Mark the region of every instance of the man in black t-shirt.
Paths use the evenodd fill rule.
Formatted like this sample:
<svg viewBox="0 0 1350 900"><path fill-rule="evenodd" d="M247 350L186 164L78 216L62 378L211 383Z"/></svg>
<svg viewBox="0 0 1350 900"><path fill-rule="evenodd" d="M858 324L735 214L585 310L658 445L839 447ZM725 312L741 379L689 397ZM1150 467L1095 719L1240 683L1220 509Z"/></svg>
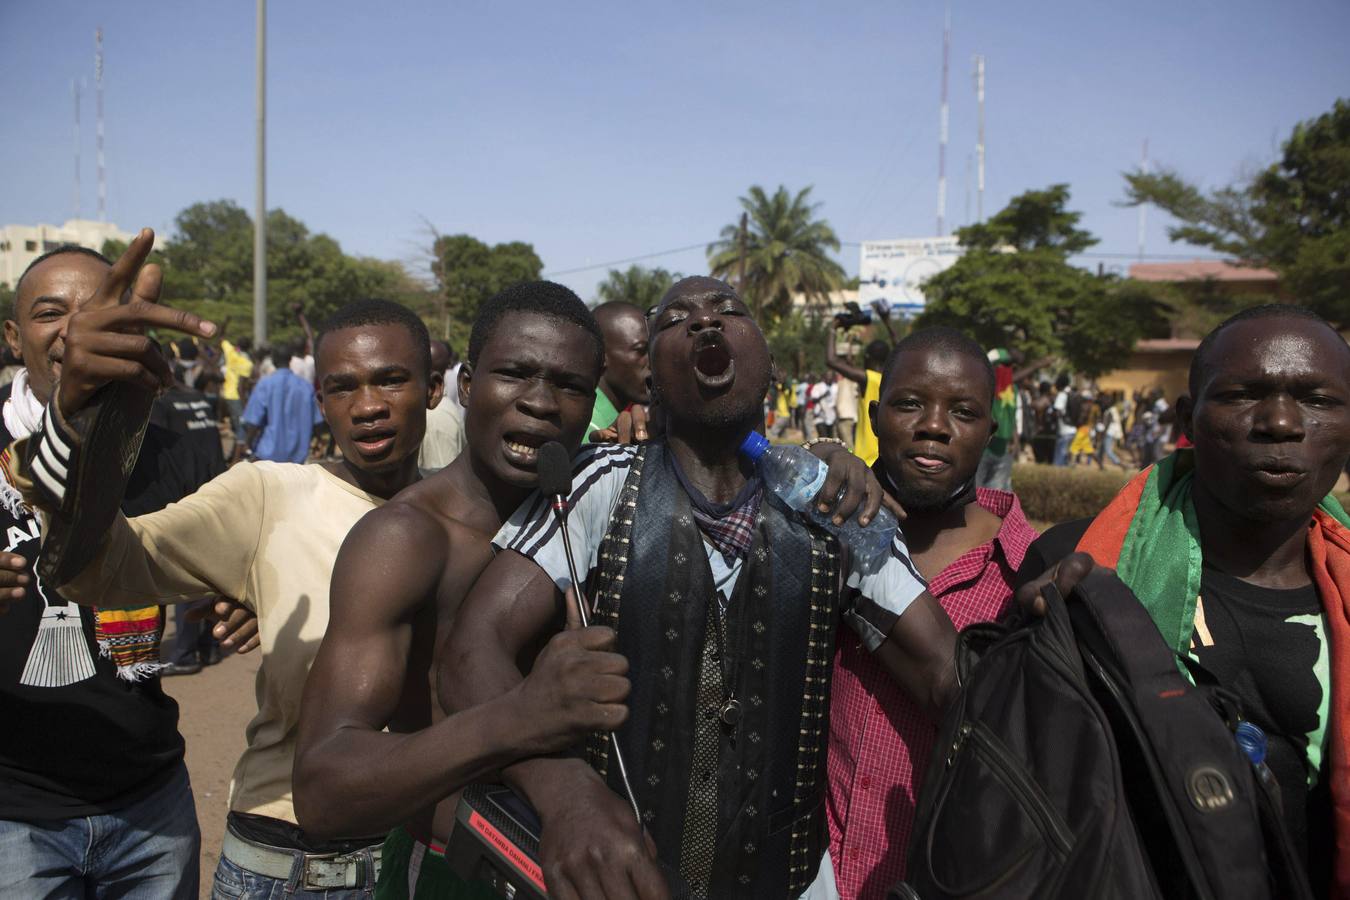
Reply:
<svg viewBox="0 0 1350 900"><path fill-rule="evenodd" d="M214 404L202 393L189 388L180 380L178 368L173 368L175 384L155 399L136 468L132 472L121 509L130 518L159 510L193 493L226 469ZM160 671L161 676L192 674L220 659L220 649L210 629L202 620L202 612L213 603L209 598L198 601L173 605L175 634L169 661Z"/></svg>
<svg viewBox="0 0 1350 900"><path fill-rule="evenodd" d="M6 538L0 560L0 716L6 726L0 734L0 897L96 896L197 897L200 837L177 723L178 705L162 691L158 677L124 678L94 640L98 610L69 603L37 577L34 565L40 553L40 524L10 479L10 443L38 428L62 366L64 324L78 303L97 291L109 269L108 261L92 251L68 247L37 259L20 279L4 327L7 344L24 359L25 369L0 394L0 529Z"/></svg>
<svg viewBox="0 0 1350 900"><path fill-rule="evenodd" d="M1350 887L1350 834L1345 833L1350 797L1346 796L1345 751L1332 737L1344 726L1344 675L1333 679L1333 654L1332 628L1344 628L1346 611L1327 560L1336 548L1326 535L1344 527L1345 514L1327 497L1350 455L1350 348L1324 320L1299 307L1271 306L1246 310L1217 327L1197 348L1190 374L1190 397L1177 406L1178 421L1195 447L1147 472L1138 510L1153 504L1152 520L1137 512L1129 525L1118 561L1108 559L1140 596L1170 644L1242 700L1243 717L1263 729L1268 739L1267 761L1279 784L1285 821L1297 848L1303 853L1316 896L1327 896L1332 883L1343 893ZM1029 548L1018 581L1029 582L1075 549L1090 550L1100 563L1108 522L1132 488L1128 485L1112 507L1096 518L1052 527ZM1175 589L1174 568L1179 558L1182 583L1190 567L1195 581L1190 593L1183 583L1184 617L1172 617L1159 598ZM1148 534L1159 514L1184 515L1186 524L1163 539ZM1160 481L1163 472L1173 473L1171 485ZM1188 557L1187 540L1199 551ZM1187 560L1199 557L1199 571Z"/></svg>

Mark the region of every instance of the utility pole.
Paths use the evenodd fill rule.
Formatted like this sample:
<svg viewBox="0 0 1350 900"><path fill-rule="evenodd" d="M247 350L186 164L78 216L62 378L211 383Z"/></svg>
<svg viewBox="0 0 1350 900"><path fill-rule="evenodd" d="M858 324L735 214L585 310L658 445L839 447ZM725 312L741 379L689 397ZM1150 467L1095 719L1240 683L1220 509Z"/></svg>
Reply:
<svg viewBox="0 0 1350 900"><path fill-rule="evenodd" d="M1139 205L1138 220L1138 257L1141 262L1144 258L1145 252L1146 222L1146 204L1142 203ZM1148 169L1148 140L1146 137L1143 142L1140 170L1141 174L1146 174Z"/></svg>
<svg viewBox="0 0 1350 900"><path fill-rule="evenodd" d="M978 164L977 187L977 222L983 223L983 200L985 185L985 61L984 55L975 55L975 75L978 115L977 160Z"/></svg>
<svg viewBox="0 0 1350 900"><path fill-rule="evenodd" d="M738 289L744 301L747 293L746 278L747 244L748 214L744 211L741 216L738 240L739 246L739 264ZM760 321L759 297L755 297L755 313L756 321Z"/></svg>
<svg viewBox="0 0 1350 900"><path fill-rule="evenodd" d="M97 116L96 139L98 178L98 215L101 222L107 222L106 201L106 181L104 149L103 64L103 38L101 26L96 31L96 53L95 64L96 86L96 112Z"/></svg>
<svg viewBox="0 0 1350 900"><path fill-rule="evenodd" d="M267 218L265 188L266 54L266 0L257 0L256 47L256 160L254 270L254 303L253 328L255 345L267 342L267 287L266 232Z"/></svg>
<svg viewBox="0 0 1350 900"><path fill-rule="evenodd" d="M945 163L948 138L949 111L948 104L948 82L950 35L950 9L946 8L944 16L942 76L941 85L938 184L937 236L943 236L945 232L946 190L946 168Z"/></svg>
<svg viewBox="0 0 1350 900"><path fill-rule="evenodd" d="M78 79L72 79L72 89L74 105L74 169L73 192L73 217L76 219L80 218L81 212L81 173L80 96L80 85Z"/></svg>

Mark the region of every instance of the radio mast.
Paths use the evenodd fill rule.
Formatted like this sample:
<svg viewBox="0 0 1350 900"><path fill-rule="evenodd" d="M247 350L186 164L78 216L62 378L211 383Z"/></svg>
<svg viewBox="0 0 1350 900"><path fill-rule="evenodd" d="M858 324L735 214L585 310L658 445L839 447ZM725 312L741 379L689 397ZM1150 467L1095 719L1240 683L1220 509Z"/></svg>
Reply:
<svg viewBox="0 0 1350 900"><path fill-rule="evenodd" d="M940 119L938 179L937 236L945 235L946 191L946 154L949 125L948 88L949 55L950 47L950 10L948 6L944 13L943 50Z"/></svg>
<svg viewBox="0 0 1350 900"><path fill-rule="evenodd" d="M985 117L984 103L985 99L985 59L983 55L975 55L975 81L978 111L977 164L977 222L983 222L983 201L985 186Z"/></svg>
<svg viewBox="0 0 1350 900"><path fill-rule="evenodd" d="M95 75L96 79L96 112L97 118L96 139L98 181L98 211L99 221L107 222L106 197L106 179L104 149L103 56L103 38L101 26L96 31Z"/></svg>

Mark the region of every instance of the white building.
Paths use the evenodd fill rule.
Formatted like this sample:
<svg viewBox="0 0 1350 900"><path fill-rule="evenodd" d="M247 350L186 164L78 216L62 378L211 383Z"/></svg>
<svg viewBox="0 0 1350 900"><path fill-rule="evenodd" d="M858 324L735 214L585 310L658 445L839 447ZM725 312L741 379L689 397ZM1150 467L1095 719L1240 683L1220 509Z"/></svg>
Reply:
<svg viewBox="0 0 1350 900"><path fill-rule="evenodd" d="M44 224L34 226L13 224L0 226L0 283L14 287L27 266L44 253L65 245L77 245L101 252L105 240L113 239L129 243L135 237L135 233L125 232L112 223L72 218L60 226Z"/></svg>

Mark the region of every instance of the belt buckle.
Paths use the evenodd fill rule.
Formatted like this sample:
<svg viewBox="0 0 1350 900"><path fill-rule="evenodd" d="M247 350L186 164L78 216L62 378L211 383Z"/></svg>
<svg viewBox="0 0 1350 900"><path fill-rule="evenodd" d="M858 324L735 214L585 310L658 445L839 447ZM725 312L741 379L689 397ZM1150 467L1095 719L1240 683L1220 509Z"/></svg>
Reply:
<svg viewBox="0 0 1350 900"><path fill-rule="evenodd" d="M339 888L350 888L359 886L364 879L364 861L358 854L347 854L329 853L325 854L305 853L303 857L303 889L309 891L321 891Z"/></svg>

